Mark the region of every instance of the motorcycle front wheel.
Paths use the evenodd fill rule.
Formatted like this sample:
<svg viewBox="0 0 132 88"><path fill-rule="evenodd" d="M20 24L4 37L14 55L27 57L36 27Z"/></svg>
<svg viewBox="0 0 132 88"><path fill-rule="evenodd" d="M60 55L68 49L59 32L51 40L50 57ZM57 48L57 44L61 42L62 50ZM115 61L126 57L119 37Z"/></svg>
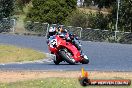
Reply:
<svg viewBox="0 0 132 88"><path fill-rule="evenodd" d="M61 51L59 52L62 58L68 63L72 65L76 64L75 63L74 57L73 59L72 56L71 52L70 52L66 49L61 49L63 50L59 50Z"/></svg>
<svg viewBox="0 0 132 88"><path fill-rule="evenodd" d="M54 63L57 65L59 65L60 61L56 60L54 60Z"/></svg>
<svg viewBox="0 0 132 88"><path fill-rule="evenodd" d="M53 60L56 65L59 65L60 61L61 62L56 55L56 58Z"/></svg>

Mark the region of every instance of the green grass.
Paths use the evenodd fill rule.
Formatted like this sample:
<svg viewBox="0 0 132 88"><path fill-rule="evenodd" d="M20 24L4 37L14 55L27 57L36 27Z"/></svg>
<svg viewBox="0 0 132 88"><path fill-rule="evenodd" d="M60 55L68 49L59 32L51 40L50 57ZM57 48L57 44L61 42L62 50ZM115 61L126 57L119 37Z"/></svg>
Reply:
<svg viewBox="0 0 132 88"><path fill-rule="evenodd" d="M46 78L48 79L44 79L34 80L26 81L11 83L5 83L1 84L3 83L0 84L0 88L85 88L83 87L79 84L79 83L78 79L73 78L75 79L69 78ZM86 86L88 87L84 87L87 88L132 88L132 86Z"/></svg>
<svg viewBox="0 0 132 88"><path fill-rule="evenodd" d="M17 47L8 45L0 45L0 63L4 63L15 62L30 61L42 59L46 57L46 55L40 52L36 51L32 49L22 48Z"/></svg>

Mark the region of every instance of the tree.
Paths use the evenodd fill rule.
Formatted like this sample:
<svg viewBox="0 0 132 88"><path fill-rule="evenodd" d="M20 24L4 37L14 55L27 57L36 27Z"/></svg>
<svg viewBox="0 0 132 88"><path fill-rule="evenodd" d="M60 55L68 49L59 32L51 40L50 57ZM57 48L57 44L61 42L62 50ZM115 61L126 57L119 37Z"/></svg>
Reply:
<svg viewBox="0 0 132 88"><path fill-rule="evenodd" d="M14 12L14 0L0 0L0 19L3 18L12 16Z"/></svg>
<svg viewBox="0 0 132 88"><path fill-rule="evenodd" d="M115 0L86 0L83 2L87 5L85 6L88 6L93 3L95 4L93 5L97 5L100 9L104 7L107 8L108 8L115 2L117 1Z"/></svg>
<svg viewBox="0 0 132 88"><path fill-rule="evenodd" d="M37 21L41 22L56 23L60 23L60 24L64 22L66 17L74 10L76 9L76 0L33 0L32 3L33 7L32 7L27 15L27 16L26 20Z"/></svg>
<svg viewBox="0 0 132 88"><path fill-rule="evenodd" d="M104 30L109 29L108 26L109 21L109 17L108 16L103 14L104 13L98 12L96 14L94 13L87 13L82 11L78 11L78 10L74 12L73 11L72 15L68 16L66 21L65 24L67 25L71 25L76 27L80 26L78 27L87 28L99 29Z"/></svg>
<svg viewBox="0 0 132 88"><path fill-rule="evenodd" d="M120 4L119 13L118 28L118 30L123 31L132 31L132 1L130 0L121 0ZM116 2L114 6L113 6L111 18L113 18L113 20L112 20L114 24L116 22L116 18L117 8L117 4Z"/></svg>
<svg viewBox="0 0 132 88"><path fill-rule="evenodd" d="M100 9L104 7L108 8L115 2L117 1L115 0L92 0L94 1L97 6L98 4L98 6Z"/></svg>
<svg viewBox="0 0 132 88"><path fill-rule="evenodd" d="M84 0L84 5L87 6L91 5L93 0Z"/></svg>
<svg viewBox="0 0 132 88"><path fill-rule="evenodd" d="M15 1L16 9L20 9L23 13L23 7L31 1L32 0L17 0Z"/></svg>

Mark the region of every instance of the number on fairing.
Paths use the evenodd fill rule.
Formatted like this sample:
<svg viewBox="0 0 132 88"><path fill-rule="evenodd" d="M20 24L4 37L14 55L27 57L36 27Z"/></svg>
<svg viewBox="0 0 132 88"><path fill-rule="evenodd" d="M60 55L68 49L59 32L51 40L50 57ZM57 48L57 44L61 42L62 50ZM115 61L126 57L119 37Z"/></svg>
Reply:
<svg viewBox="0 0 132 88"><path fill-rule="evenodd" d="M50 47L54 47L52 46L57 45L57 39L54 39L50 41Z"/></svg>

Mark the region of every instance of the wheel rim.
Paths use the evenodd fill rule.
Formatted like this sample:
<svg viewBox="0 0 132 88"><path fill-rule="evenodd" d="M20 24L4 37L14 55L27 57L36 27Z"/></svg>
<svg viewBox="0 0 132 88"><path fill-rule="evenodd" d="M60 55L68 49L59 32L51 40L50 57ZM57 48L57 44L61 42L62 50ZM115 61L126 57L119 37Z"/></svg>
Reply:
<svg viewBox="0 0 132 88"><path fill-rule="evenodd" d="M72 61L74 62L76 61L72 58L72 54L66 50L65 49L65 53L68 58Z"/></svg>

